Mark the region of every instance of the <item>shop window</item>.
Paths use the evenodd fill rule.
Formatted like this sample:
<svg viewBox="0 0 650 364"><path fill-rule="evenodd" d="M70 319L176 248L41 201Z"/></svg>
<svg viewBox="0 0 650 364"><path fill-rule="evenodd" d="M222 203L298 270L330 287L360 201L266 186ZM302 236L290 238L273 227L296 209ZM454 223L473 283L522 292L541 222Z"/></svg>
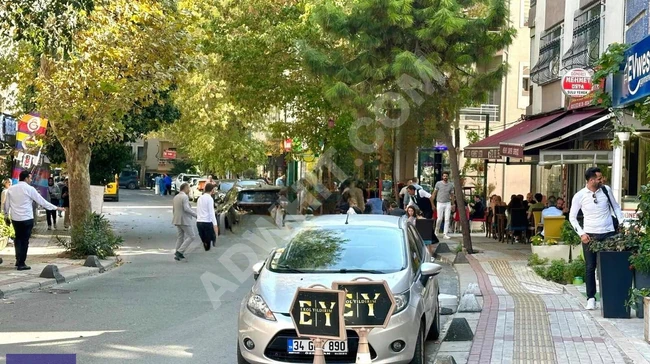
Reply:
<svg viewBox="0 0 650 364"><path fill-rule="evenodd" d="M564 55L562 59L563 69L567 70L575 68L591 68L599 58L600 54L600 17L601 19L600 4L583 13L574 19L574 28L572 44L568 51Z"/></svg>
<svg viewBox="0 0 650 364"><path fill-rule="evenodd" d="M540 39L540 47L538 60L530 73L530 77L533 82L539 85L546 84L555 81L559 78L561 59L561 43L563 31L563 26L561 25L546 32Z"/></svg>

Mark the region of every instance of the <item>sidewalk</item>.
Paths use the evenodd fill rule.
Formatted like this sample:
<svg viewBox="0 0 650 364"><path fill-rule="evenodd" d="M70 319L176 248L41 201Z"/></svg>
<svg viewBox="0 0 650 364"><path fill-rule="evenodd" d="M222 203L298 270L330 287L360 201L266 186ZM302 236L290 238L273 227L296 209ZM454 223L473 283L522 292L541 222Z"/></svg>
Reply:
<svg viewBox="0 0 650 364"><path fill-rule="evenodd" d="M28 252L27 263L33 269L26 271L16 271L15 266L15 252L12 242L0 252L0 256L4 261L0 266L0 299L23 292L36 290L58 284L55 279L39 278L44 267L51 264L56 265L66 282L82 277L100 273L100 268L83 267L85 260L69 259L59 257L65 250L58 246L58 239L69 239L69 232L62 229L62 221L59 222L59 229L48 231L46 221L39 221L33 231ZM102 260L101 263L104 269L109 269L116 265L116 260L113 258L109 260Z"/></svg>
<svg viewBox="0 0 650 364"><path fill-rule="evenodd" d="M602 318L600 310L588 311L584 309L586 298L582 292L585 288L571 285L563 286L540 278L526 265L531 248L526 244L504 244L477 234L472 234L473 247L481 252L468 256L469 264L456 264L462 293L472 283L478 283L482 294L478 302L482 304L482 313L459 313L454 317L465 317L476 334L469 353L446 351L444 342L439 354L453 355L458 363L594 363L650 363L650 344L644 342L643 320L635 318L614 320ZM453 261L455 254L442 254L441 259ZM459 242L460 238L454 237L453 243ZM451 242L450 249L455 250Z"/></svg>

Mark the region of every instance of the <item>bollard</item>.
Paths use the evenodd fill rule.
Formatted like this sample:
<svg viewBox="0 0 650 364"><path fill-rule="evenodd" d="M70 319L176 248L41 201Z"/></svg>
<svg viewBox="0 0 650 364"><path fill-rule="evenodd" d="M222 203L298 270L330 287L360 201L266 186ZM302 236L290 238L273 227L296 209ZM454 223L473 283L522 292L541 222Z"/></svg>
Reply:
<svg viewBox="0 0 650 364"><path fill-rule="evenodd" d="M644 316L644 338L646 342L650 342L650 297L645 297L643 298L644 306L643 304Z"/></svg>

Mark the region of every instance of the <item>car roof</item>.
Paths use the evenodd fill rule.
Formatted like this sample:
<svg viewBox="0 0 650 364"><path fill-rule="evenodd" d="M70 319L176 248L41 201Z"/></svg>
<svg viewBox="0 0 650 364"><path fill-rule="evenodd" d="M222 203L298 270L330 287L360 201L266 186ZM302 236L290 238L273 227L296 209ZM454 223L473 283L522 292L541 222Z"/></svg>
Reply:
<svg viewBox="0 0 650 364"><path fill-rule="evenodd" d="M349 215L343 214L338 214L334 215L324 215L312 218L303 225L306 227L322 227L326 228L331 227L357 226L370 227L379 227L402 228L405 222L405 218L387 215L371 214L353 214Z"/></svg>

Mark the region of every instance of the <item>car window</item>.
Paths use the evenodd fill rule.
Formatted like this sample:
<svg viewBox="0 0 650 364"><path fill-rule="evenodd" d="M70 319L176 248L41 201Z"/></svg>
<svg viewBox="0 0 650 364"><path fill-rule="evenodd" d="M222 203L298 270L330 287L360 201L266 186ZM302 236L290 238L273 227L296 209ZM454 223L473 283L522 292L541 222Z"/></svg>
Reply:
<svg viewBox="0 0 650 364"><path fill-rule="evenodd" d="M277 259L272 259L271 270L276 272L289 273L301 272L316 273L340 273L344 270L371 270L380 273L391 273L403 270L406 266L404 237L401 229L381 227L338 226L325 228L306 228L299 231L290 241L285 248Z"/></svg>
<svg viewBox="0 0 650 364"><path fill-rule="evenodd" d="M260 186L261 184L261 182L255 181L241 181L237 183L243 187L251 187Z"/></svg>
<svg viewBox="0 0 650 364"><path fill-rule="evenodd" d="M235 182L221 182L219 186L219 190L223 192L227 192L233 187L234 183Z"/></svg>
<svg viewBox="0 0 650 364"><path fill-rule="evenodd" d="M272 190L247 190L243 191L240 191L238 197L238 202L251 203L264 203L275 202L278 198L278 191Z"/></svg>
<svg viewBox="0 0 650 364"><path fill-rule="evenodd" d="M420 235L415 227L411 225L408 225L408 230L413 236L415 240L418 253L421 257L424 257L424 251L426 248L422 239Z"/></svg>
<svg viewBox="0 0 650 364"><path fill-rule="evenodd" d="M409 228L408 233L409 257L412 263L412 270L415 275L417 275L420 269L420 266L422 262L423 257L420 250L418 248L418 241L415 237Z"/></svg>

